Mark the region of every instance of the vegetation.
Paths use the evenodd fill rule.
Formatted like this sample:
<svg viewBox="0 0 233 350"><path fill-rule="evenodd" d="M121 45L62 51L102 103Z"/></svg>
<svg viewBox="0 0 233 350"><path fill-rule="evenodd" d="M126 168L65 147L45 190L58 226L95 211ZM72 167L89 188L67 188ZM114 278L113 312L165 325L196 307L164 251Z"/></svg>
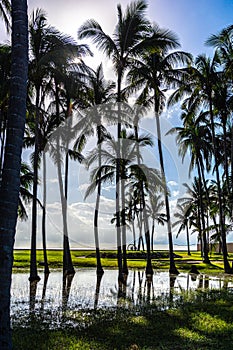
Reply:
<svg viewBox="0 0 233 350"><path fill-rule="evenodd" d="M39 280L38 267L44 267L44 272L47 276L52 268L63 268L63 296L67 296L77 266L96 266L97 277L101 280L105 267L117 267L119 282L123 283L127 276L129 267L145 268L148 280L152 279L154 269L165 268L172 274L178 274L180 270L189 270L192 263L204 271L220 271L230 275L233 271L230 261L232 255L227 252L227 235L232 229L233 193L233 131L232 116L233 108L232 81L233 24L207 38L206 44L214 48L213 56L199 55L195 58L189 53L181 51L178 36L168 29L163 29L157 24L152 24L146 14L147 4L145 0L131 1L123 12L121 5L117 5L117 22L112 35L105 33L100 24L93 19L88 20L78 28L78 39L84 42L80 45L71 37L59 31L48 23L46 15L42 9L34 9L28 27L27 14L27 1L6 1L0 1L0 14L8 31L12 29L12 45L0 45L0 276L0 349L11 349L10 320L10 290L16 222L18 218L27 219L27 205L31 203L31 251L15 251L14 269L30 268L31 292ZM96 190L95 210L93 220L93 230L96 248L95 253L88 251L82 252L72 251L69 235L68 217L70 160L82 162L90 173L89 185L85 195L85 199ZM175 104L180 104L180 124L170 130L169 134L175 134L179 153L183 160L187 153L191 155L189 174L192 178L192 184L184 184L187 193L177 201L176 221L172 222L169 190L166 176L165 157L160 121L162 113ZM63 238L63 251L47 251L47 216L46 157L50 157L56 168L60 194ZM100 324L114 334L122 333L122 342L125 335L124 328L125 322L136 322L128 347L152 348L156 346L169 349L171 345L167 339L164 344L153 345L149 335L147 344L137 338L136 327L145 327L149 333L155 328L149 312L146 308L139 318L130 314L115 322L113 315L108 327L100 315ZM101 200L106 199L103 194L104 184L114 186L115 200L111 223L116 227L116 252L102 251L99 237ZM178 307L174 312L170 309L162 314L169 325L174 319L179 323L185 321L191 328L174 328L174 337L178 340L180 336L192 339L190 347L205 348L211 330L204 327L202 336L195 330L199 328L196 315L180 316ZM96 69L86 66L85 57L93 54L84 40L91 39L92 43L107 56L113 68L115 81L106 81L104 66L100 61ZM153 251L155 226L158 222L166 227L169 247L169 254ZM185 230L188 248L187 255L179 252L174 253L172 229L178 226L178 234ZM142 133L140 120L152 110L156 123L156 136ZM145 162L144 149L157 150L159 155L159 169ZM202 253L190 253L189 233L197 234ZM41 233L43 244L43 252L37 249L39 206L42 211ZM86 346L85 332L79 346L75 344L72 332L65 330L69 334L68 347ZM21 164L22 148L28 149L31 157L31 164ZM216 320L216 327L229 334L231 327ZM84 154L86 145L94 135L95 141L89 155ZM212 319L200 308L200 320L211 324ZM90 324L85 331L92 330L93 348L101 345L96 343L94 325ZM219 243L219 254L211 254L210 243ZM211 346L221 349L224 344L225 337L220 346L214 336L210 341ZM129 228L133 233L133 243L127 252ZM43 177L43 193L40 199L38 188ZM110 337L103 346L113 346ZM120 343L113 345L120 349L126 344ZM135 101L134 106L128 105L132 97ZM52 331L42 330L50 335Z"/></svg>
<svg viewBox="0 0 233 350"><path fill-rule="evenodd" d="M119 307L115 309L88 311L82 310L66 316L62 320L72 320L73 326L61 325L59 329L50 329L46 321L46 315L42 315L31 320L17 322L13 329L13 340L16 350L42 349L97 349L136 350L163 349L170 350L178 349L197 350L231 349L233 331L232 327L233 319L232 308L233 296L230 291L205 291L201 291L192 295L184 296L180 299L166 296L161 301L161 297L152 304L141 307L128 308ZM57 315L50 315L51 319L56 318ZM161 310L161 306L166 308Z"/></svg>
<svg viewBox="0 0 233 350"><path fill-rule="evenodd" d="M191 269L192 265L196 265L198 270L203 273L212 273L218 274L224 272L224 268L222 255L218 253L211 253L210 258L210 264L206 264L202 262L201 252L191 251L191 256L184 251L174 251L175 260L179 270L189 272ZM71 251L71 255L74 267L77 269L84 267L96 267L95 252L90 250L77 250ZM30 265L29 259L30 255L30 250L14 250L14 257L13 272L24 272L29 269ZM131 268L145 269L147 256L146 252L140 251L127 251L128 266ZM168 251L155 251L151 253L152 261L152 265L155 270L169 270L169 255ZM117 255L116 251L103 250L101 253L102 266L105 268L117 268ZM61 250L47 250L49 265L51 269L61 269L63 263L62 259L63 253ZM43 268L43 250L37 250L38 262L38 267L41 271ZM229 253L229 260L233 260L233 253Z"/></svg>

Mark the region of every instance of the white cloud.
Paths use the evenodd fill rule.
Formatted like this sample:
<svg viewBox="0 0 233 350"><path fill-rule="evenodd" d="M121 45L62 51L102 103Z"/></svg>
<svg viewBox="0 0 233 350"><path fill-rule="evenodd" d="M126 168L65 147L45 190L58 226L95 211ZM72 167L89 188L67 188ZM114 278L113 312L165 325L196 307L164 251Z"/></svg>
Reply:
<svg viewBox="0 0 233 350"><path fill-rule="evenodd" d="M179 185L178 184L176 181L170 180L172 181L168 181L168 185L173 187L174 185L174 187Z"/></svg>
<svg viewBox="0 0 233 350"><path fill-rule="evenodd" d="M179 195L179 191L172 191L172 197L177 197Z"/></svg>
<svg viewBox="0 0 233 350"><path fill-rule="evenodd" d="M86 192L87 188L89 187L89 183L84 183L80 185L79 184L78 189L82 192Z"/></svg>

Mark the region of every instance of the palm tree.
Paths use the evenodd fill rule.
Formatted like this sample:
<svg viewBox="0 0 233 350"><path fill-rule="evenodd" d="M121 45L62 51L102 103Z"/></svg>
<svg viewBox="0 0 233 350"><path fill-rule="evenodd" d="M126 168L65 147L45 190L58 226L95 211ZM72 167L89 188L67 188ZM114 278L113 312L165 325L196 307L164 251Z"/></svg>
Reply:
<svg viewBox="0 0 233 350"><path fill-rule="evenodd" d="M81 130L80 135L74 147L75 149L78 144L86 143L88 136L93 135L96 131L97 140L98 154L99 156L98 163L99 169L102 166L101 153L102 142L106 139L112 138L103 123L103 118L109 122L108 118L104 112L106 108L105 104L109 103L113 98L113 92L116 85L111 81L106 81L104 77L102 62L95 71L87 66L87 75L85 87L85 90L87 97L86 101L84 102L87 108L82 113L81 119L76 126L78 130ZM96 250L97 275L101 275L104 273L101 262L99 243L98 224L99 207L100 203L101 189L101 183L99 180L97 191L94 219L94 234ZM112 115L110 115L111 120L112 122Z"/></svg>
<svg viewBox="0 0 233 350"><path fill-rule="evenodd" d="M149 191L149 197L150 201L147 209L149 213L149 216L152 220L151 239L151 249L153 252L154 236L155 226L155 222L156 222L161 225L164 225L166 221L166 214L161 212L161 211L164 207L164 202L161 198L161 195L154 192L154 188L153 187L153 191L152 188Z"/></svg>
<svg viewBox="0 0 233 350"><path fill-rule="evenodd" d="M230 273L231 271L230 265L227 256L227 250L225 226L225 221L223 207L223 203L221 185L217 146L216 141L215 118L214 103L214 97L217 86L217 83L222 73L219 69L220 61L216 51L212 59L209 58L204 55L200 55L196 58L194 67L188 68L189 76L188 81L189 85L188 90L183 88L183 91L190 96L187 100L187 109L194 104L200 108L207 105L208 107L208 112L210 123L211 139L213 150L214 168L218 190L219 216L220 224L220 232L222 239L223 256L224 264L224 269L226 273Z"/></svg>
<svg viewBox="0 0 233 350"><path fill-rule="evenodd" d="M143 0L138 0L127 5L124 15L120 4L117 7L117 11L118 19L113 36L111 37L103 31L102 27L93 19L85 22L78 30L78 35L80 39L89 38L96 44L98 48L106 54L112 60L116 74L117 84L117 102L119 103L123 101L122 86L122 81L126 70L131 59L136 56L141 54L145 47L152 46L153 44L151 39L148 39L148 35L151 29L149 21L145 18L145 12L147 8L147 3ZM118 263L121 267L121 258L122 254L121 249L120 204L120 193L123 201L124 201L124 193L121 193L120 183L121 177L119 160L117 161L116 184L116 222L118 246ZM118 126L117 128L118 138L120 141L121 135L121 107L119 104L118 109ZM119 145L117 159L121 159L120 150L120 142ZM125 242L125 236L123 231L123 239ZM127 249L126 248L123 242L123 249Z"/></svg>
<svg viewBox="0 0 233 350"><path fill-rule="evenodd" d="M74 59L80 55L89 51L85 45L77 45L72 38L61 33L53 27L48 26L45 13L41 10L37 9L33 14L30 28L32 59L30 63L30 80L35 92L35 125L34 129L35 137L35 146L33 164L34 162L34 177L32 215L32 230L30 280L38 280L36 262L36 241L37 221L36 217L37 207L36 199L37 195L37 184L39 157L42 150L39 135L39 126L44 117L43 105L45 98L49 94L55 96L55 112L53 116L59 126L60 122L68 117L68 113L72 96L69 95L68 86L71 71L70 67L75 68ZM60 112L61 96L66 90L65 103L66 107ZM73 68L74 78L76 74Z"/></svg>
<svg viewBox="0 0 233 350"><path fill-rule="evenodd" d="M39 121L41 113L40 107L41 99L41 93L43 82L48 74L45 64L46 63L40 64L41 60L43 61L44 57L48 51L46 39L47 30L46 15L42 10L38 9L32 14L32 19L29 26L31 50L33 54L33 58L30 63L30 67L29 74L31 84L33 84L35 88L36 93L35 102L35 110L34 131L35 135L34 144L33 169L34 173L33 188L32 217L31 249L30 272L30 277L29 279L31 282L41 280L37 273L36 250L37 219L37 197L38 175L39 153Z"/></svg>
<svg viewBox="0 0 233 350"><path fill-rule="evenodd" d="M147 255L146 276L150 279L153 274L153 270L151 260L151 249L153 245L151 245L152 240L151 239L149 224L149 218L148 205L146 202L146 196L150 191L153 187L154 192L164 189L164 184L162 181L160 173L155 169L146 167L143 163L131 166L131 185L133 190L137 188L138 194L139 202L141 202L140 208L143 214L142 219L144 225L145 239L146 241ZM138 156L138 150L137 153Z"/></svg>
<svg viewBox="0 0 233 350"><path fill-rule="evenodd" d="M127 173L128 169L130 163L135 160L135 150L134 143L125 137L120 145L121 149L121 160L118 159L118 151L119 143L112 138L105 141L105 145L101 150L101 159L106 163L100 167L95 168L92 172L91 177L92 182L87 191L85 197L92 193L96 187L100 182L111 181L117 177L117 163L119 162L121 167L121 171L124 175L124 179L128 178L127 177ZM119 279L123 281L122 270L122 265L121 256L119 253L119 248L121 248L118 240L117 244L118 248L118 259ZM88 164L90 165L98 159L99 159L98 150L92 152L88 160ZM126 253L123 257L125 270L127 270L127 266ZM120 213L120 227L122 223L122 213ZM118 225L117 213L115 213L116 217L116 225Z"/></svg>
<svg viewBox="0 0 233 350"><path fill-rule="evenodd" d="M0 235L0 245L1 249L0 266L0 345L1 349L6 350L12 349L12 344L10 324L10 296L11 278L13 259L13 251L15 232L17 217L20 182L21 155L22 151L26 114L27 79L28 61L28 33L27 10L27 1L21 0L12 0L12 62L10 92L10 100L4 161L0 189L0 216L1 220ZM17 23L21 23L20 27Z"/></svg>
<svg viewBox="0 0 233 350"><path fill-rule="evenodd" d="M174 216L177 220L173 223L173 227L175 227L179 225L178 231L176 237L178 237L180 233L184 230L186 230L187 247L188 255L191 255L190 249L189 232L189 222L190 212L191 206L183 206L177 203L177 212L175 212Z"/></svg>
<svg viewBox="0 0 233 350"><path fill-rule="evenodd" d="M210 134L209 129L203 122L203 118L206 118L206 113L201 112L195 120L195 112L183 110L182 117L185 126L172 128L168 133L177 133L177 141L179 148L179 153L182 157L182 162L189 149L190 153L190 165L189 174L193 169L195 165L198 172L199 190L199 194L203 185L206 190L207 199L209 202L208 190L207 192L206 183L204 172L204 165L203 158L206 162L206 170L209 171L210 167L212 153L210 152L209 145L211 138ZM200 213L202 222L203 234L203 255L205 263L209 263L208 250L208 246L206 236L204 210L203 198L200 194L199 198L200 200Z"/></svg>
<svg viewBox="0 0 233 350"><path fill-rule="evenodd" d="M131 90L135 90L142 89L140 95L136 102L149 108L153 105L156 120L157 136L161 173L165 184L166 181L162 145L160 121L159 117L163 109L165 102L165 97L163 87L166 91L168 87L175 86L183 76L182 71L174 68L178 63L190 61L191 55L178 51L168 53L169 50L177 48L179 44L178 40L175 34L168 30L161 30L158 26L154 26L153 31L153 37L157 37L157 46L155 46L153 50L148 50L143 56L141 60L134 60L130 71L128 75L128 81L131 86ZM168 196L168 191L166 188L164 192L167 220L170 260L170 273L178 273L174 260L172 234L171 229L170 210Z"/></svg>
<svg viewBox="0 0 233 350"><path fill-rule="evenodd" d="M226 81L225 87L223 91L230 85L232 85L233 77L233 45L232 41L233 35L233 26L231 25L221 30L219 33L211 35L207 40L206 44L215 48L216 48L218 54L220 58L222 65L223 65L224 77L229 79L227 83ZM231 196L233 193L233 127L232 122L230 123L231 135L231 190ZM217 93L221 93L221 89L217 89ZM227 93L228 95L228 90ZM225 112L226 114L226 109ZM224 128L224 123L223 126Z"/></svg>
<svg viewBox="0 0 233 350"><path fill-rule="evenodd" d="M194 232L198 232L198 238L201 242L201 250L204 262L206 262L205 255L208 257L208 242L206 236L206 234L209 230L207 218L208 218L208 211L210 210L208 201L206 199L207 197L205 188L209 191L206 184L205 187L198 177L194 177L193 183L191 187L187 184L183 184L185 187L187 192L187 196L178 199L178 206L186 209L186 213L189 218L189 228L194 227ZM213 198L209 193L209 198L212 203ZM203 250L206 249L206 252Z"/></svg>
<svg viewBox="0 0 233 350"><path fill-rule="evenodd" d="M138 165L136 161L138 156L137 144L134 139L127 137L125 130L122 130L123 135L121 145L121 153L122 157L120 160L121 170L124 177L124 186L126 186L126 182L130 181L131 184L135 189L136 183L143 182L143 186L149 187L148 182L153 183L155 187L157 184L161 185L161 181L156 171L148 168L142 164ZM93 192L98 185L98 182L112 181L115 179L117 171L117 152L118 144L113 138L105 141L105 147L101 151L101 157L106 163L99 168L98 166L92 170L91 177L92 182L86 193L86 197ZM150 248L149 229L145 227L148 257L147 268L149 275L149 267L151 273L152 267L151 268ZM88 162L90 165L98 159L98 152L91 152ZM141 144L142 146L147 145L147 140L142 137ZM124 265L127 267L126 255L124 255ZM121 267L118 266L120 276ZM147 206L143 202L144 207ZM145 220L144 221L144 225L146 225ZM140 144L140 139L138 141Z"/></svg>

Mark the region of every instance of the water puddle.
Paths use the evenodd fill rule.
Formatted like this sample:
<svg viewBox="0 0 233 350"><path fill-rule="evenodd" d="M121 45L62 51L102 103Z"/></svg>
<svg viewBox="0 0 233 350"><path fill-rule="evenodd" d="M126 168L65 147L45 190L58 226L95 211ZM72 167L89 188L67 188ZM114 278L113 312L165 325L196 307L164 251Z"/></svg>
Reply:
<svg viewBox="0 0 233 350"><path fill-rule="evenodd" d="M47 280L41 273L41 280L36 284L30 286L28 279L28 273L14 273L12 277L11 302L11 314L13 319L26 316L33 313L39 314L43 311L54 315L65 309L75 311L82 309L89 310L100 308L109 308L122 306L127 307L141 305L151 303L156 300L160 300L162 306L162 300L169 296L176 297L183 292L188 292L194 290L233 288L233 278L218 277L203 275L192 275L185 273L181 273L177 276L170 276L168 272L164 271L155 272L151 281L146 280L145 271L130 270L127 280L125 285L119 285L118 280L118 271L113 269L106 269L104 274L101 279L97 279L95 268L84 268L76 271L73 279L69 281L67 285L63 287L62 271L52 271Z"/></svg>

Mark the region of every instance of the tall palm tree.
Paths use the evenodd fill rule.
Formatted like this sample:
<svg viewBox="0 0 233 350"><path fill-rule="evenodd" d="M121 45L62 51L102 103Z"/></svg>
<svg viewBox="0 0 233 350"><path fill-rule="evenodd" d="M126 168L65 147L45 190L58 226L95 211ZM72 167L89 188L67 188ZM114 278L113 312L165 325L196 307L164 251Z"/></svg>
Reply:
<svg viewBox="0 0 233 350"><path fill-rule="evenodd" d="M206 41L206 44L215 48L216 48L218 54L220 58L221 62L223 66L224 76L228 78L231 85L232 85L233 79L233 44L232 40L233 36L233 26L229 24L229 26L222 29L219 33L211 35ZM233 195L233 125L231 121L231 123L231 164L231 192ZM221 93L221 89L220 90L216 90ZM228 84L225 85L228 86Z"/></svg>
<svg viewBox="0 0 233 350"><path fill-rule="evenodd" d="M223 200L222 195L220 174L218 158L218 153L216 141L215 119L214 102L214 97L217 84L222 73L219 69L220 67L220 61L218 53L216 51L212 59L203 55L198 55L195 61L195 66L188 68L189 76L187 78L189 85L188 90L183 88L183 91L190 96L187 100L187 106L188 108L194 104L200 108L207 105L210 124L211 136L211 140L213 149L214 167L218 191L219 216L220 226L220 232L222 239L222 246L224 265L224 269L226 273L230 273L231 271L230 265L227 256L227 250L225 226L225 220L223 208Z"/></svg>
<svg viewBox="0 0 233 350"><path fill-rule="evenodd" d="M104 112L106 104L112 100L114 95L115 84L111 81L107 81L104 77L102 62L95 70L87 67L87 75L85 87L85 90L87 97L85 104L87 108L82 112L81 120L78 122L77 127L80 131L80 136L75 144L86 143L87 137L96 133L98 153L99 157L98 162L99 169L102 164L101 155L101 151L103 140L112 138L104 125L104 119L109 121L109 119ZM101 275L104 273L101 262L98 229L98 219L100 202L101 192L101 183L99 180L97 191L94 218L94 234L96 250L97 275ZM112 119L112 115L108 116Z"/></svg>
<svg viewBox="0 0 233 350"><path fill-rule="evenodd" d="M121 151L122 158L120 160L121 169L124 176L124 187L130 179L130 185L136 188L136 183L143 182L143 186L149 187L148 182L152 183L156 186L161 186L161 179L159 179L158 173L153 169L149 169L143 164L137 165L137 158L138 154L137 145L134 139L128 138L127 139L125 130L121 130L125 132L122 136ZM94 168L91 174L92 182L86 193L86 198L98 186L98 182L112 181L115 179L117 171L117 152L118 144L113 138L112 139L105 141L105 147L101 151L101 156L105 163L103 166ZM147 265L147 270L148 274L153 275L151 264L149 230L145 228L147 247L148 258ZM93 164L98 158L98 152L92 152L88 160L89 164ZM141 146L147 145L147 139L142 139ZM124 255L124 263L127 268L126 256ZM145 220L144 221L144 225L146 225ZM145 203L142 204L146 207ZM140 139L138 141L140 144Z"/></svg>
<svg viewBox="0 0 233 350"><path fill-rule="evenodd" d="M205 187L209 191L210 189L206 186L203 185L202 181L200 181L198 177L195 177L191 186L185 183L184 185L186 189L186 196L178 199L178 206L186 210L186 215L189 219L189 228L194 227L194 232L198 232L198 239L201 243L201 250L204 263L205 261L205 253L208 257L208 242L205 235L209 231L209 227L207 218L210 210L208 201L206 200L207 196L205 192ZM206 244L205 249L207 249L206 254L204 251L204 245ZM213 197L209 195L209 198L212 202ZM204 244L204 239L207 241ZM202 197L202 199L199 198Z"/></svg>
<svg viewBox="0 0 233 350"><path fill-rule="evenodd" d="M55 106L56 110L54 114L54 118L57 122L58 126L66 117L67 119L71 96L68 95L67 80L68 82L70 77L68 68L76 66L73 60L89 50L85 45L79 45L70 37L60 32L56 29L48 25L45 13L38 8L32 15L32 20L30 24L30 34L32 58L30 64L30 78L31 84L35 92L35 124L34 131L35 135L34 164L34 183L33 190L32 219L31 259L30 274L30 280L37 280L36 254L37 208L36 198L37 196L37 183L39 158L42 150L41 145L41 141L39 137L40 130L39 126L44 117L43 105L46 95L55 96ZM62 113L60 113L60 98L65 89L67 93L65 100L66 107L62 109ZM75 77L75 72L73 72Z"/></svg>
<svg viewBox="0 0 233 350"><path fill-rule="evenodd" d="M177 220L173 223L173 227L179 226L177 234L176 238L177 237L178 237L180 233L184 230L186 230L187 248L188 255L191 255L190 249L189 230L189 219L191 206L181 206L181 205L177 203L177 210L174 215L174 216Z"/></svg>
<svg viewBox="0 0 233 350"><path fill-rule="evenodd" d="M177 133L177 141L179 148L179 153L182 157L182 162L189 149L190 157L190 166L189 173L196 166L198 174L199 188L199 194L201 189L201 188L206 186L206 182L204 172L204 170L210 171L210 166L212 153L209 146L211 138L210 132L208 127L203 123L203 118L206 117L206 113L201 112L195 119L195 113L190 110L188 113L185 109L182 114L182 118L184 122L184 126L172 128L168 133ZM205 263L209 263L208 251L208 247L206 235L205 225L203 197L199 195L200 203L200 213L202 222L203 234L203 257ZM207 188L206 188L206 194L209 202L209 198ZM206 170L204 167L204 163L204 159L206 164Z"/></svg>
<svg viewBox="0 0 233 350"><path fill-rule="evenodd" d="M1 249L0 264L0 345L1 349L6 350L12 349L12 344L10 324L10 296L11 278L13 259L13 250L17 217L20 182L21 155L22 151L26 114L27 79L28 63L28 33L27 10L27 0L12 0L12 62L10 92L10 104L7 129L7 133L2 176L0 187L0 216L1 220L0 231L0 245ZM22 24L19 27L18 23Z"/></svg>
<svg viewBox="0 0 233 350"><path fill-rule="evenodd" d="M158 194L154 192L154 188L153 187L153 191L152 188L149 191L149 204L147 210L149 212L149 216L152 220L151 239L151 250L153 251L154 240L155 226L156 221L158 223L156 224L164 225L166 221L166 214L162 212L162 211L164 207L164 200L161 199L161 194Z"/></svg>
<svg viewBox="0 0 233 350"><path fill-rule="evenodd" d="M35 109L34 132L35 136L34 143L33 169L34 173L33 188L32 217L31 247L30 272L30 282L41 280L37 272L36 249L37 220L37 196L38 176L39 154L39 120L42 113L40 108L41 100L41 92L43 83L48 75L45 63L41 64L48 50L46 37L48 29L47 26L45 13L42 10L38 9L32 14L32 18L29 25L30 39L30 44L33 57L30 63L30 68L29 72L30 82L35 88Z"/></svg>
<svg viewBox="0 0 233 350"><path fill-rule="evenodd" d="M166 90L172 86L174 87L183 77L182 71L176 68L178 63L189 62L192 56L180 51L176 51L169 53L169 49L176 49L179 45L178 39L174 33L168 30L162 30L157 26L153 26L153 37L157 37L157 46L152 50L145 51L141 60L134 60L130 71L128 74L128 81L131 86L131 90L135 90L142 89L137 101L137 103L141 104L150 108L153 106L156 122L157 135L159 155L161 172L163 177L164 183L166 183L162 144L160 120L160 115L163 110L165 103L165 99L164 89ZM175 264L173 250L173 245L171 225L169 201L168 198L168 190L165 188L164 193L167 219L167 223L170 258L170 273L178 273Z"/></svg>
<svg viewBox="0 0 233 350"><path fill-rule="evenodd" d="M121 4L117 6L117 11L118 21L116 25L114 33L112 37L105 33L99 23L92 19L85 22L78 30L78 35L80 39L89 38L96 44L98 48L111 58L113 63L117 81L117 102L119 103L123 101L122 87L122 82L125 72L132 57L140 55L144 48L152 45L151 39L148 40L148 35L150 31L150 24L145 14L147 7L145 0L138 0L129 4L126 8L125 13L122 12ZM118 249L118 265L121 266L122 253L121 250L121 243L120 194L124 202L124 193L121 193L120 183L121 177L119 160L117 162L116 185L116 220ZM118 121L117 134L119 141L121 137L121 108L119 104L118 113ZM121 159L120 150L120 142L119 145L117 159ZM122 268L120 268L120 279L122 272ZM123 241L123 249L127 249L126 248ZM123 233L123 239L125 242L124 231Z"/></svg>
<svg viewBox="0 0 233 350"><path fill-rule="evenodd" d="M92 171L91 178L92 182L88 189L86 193L86 197L98 186L99 182L112 181L116 179L117 175L118 168L117 163L119 162L121 167L121 171L124 175L124 179L128 178L127 177L127 172L130 165L135 159L136 152L135 151L134 143L130 140L124 137L123 141L120 146L121 148L121 157L123 158L118 159L118 154L119 142L112 138L105 141L105 146L101 150L101 159L106 163L99 168L98 166ZM122 266L121 255L119 259L119 249L121 249L121 246L119 246L119 241L117 242L118 250L118 259L119 279L123 279L122 270ZM98 150L92 153L88 160L88 162L90 165L94 163L99 158L98 154ZM125 269L127 269L126 253L123 257L123 261ZM122 213L120 213L120 227L122 223ZM115 213L116 217L116 225L118 225L117 213Z"/></svg>

